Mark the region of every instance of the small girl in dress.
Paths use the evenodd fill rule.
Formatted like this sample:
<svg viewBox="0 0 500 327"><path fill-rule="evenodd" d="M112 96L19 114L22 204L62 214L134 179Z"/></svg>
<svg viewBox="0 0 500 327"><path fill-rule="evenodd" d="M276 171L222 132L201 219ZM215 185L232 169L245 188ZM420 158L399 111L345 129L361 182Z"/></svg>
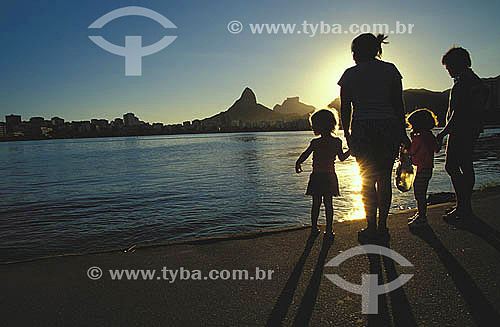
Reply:
<svg viewBox="0 0 500 327"><path fill-rule="evenodd" d="M437 117L433 112L427 109L419 109L414 111L408 116L407 121L411 128L411 143L409 151L411 161L413 165L417 166L417 172L413 184L415 200L417 201L418 209L418 213L409 219L409 227L416 227L425 226L427 223L426 211L427 213L427 191L430 179L431 179L434 165L434 153L439 151L439 146L436 138L433 134L431 130L438 125Z"/></svg>
<svg viewBox="0 0 500 327"><path fill-rule="evenodd" d="M324 109L316 112L310 117L310 122L315 135L320 135L320 137L311 140L309 147L302 153L296 162L296 173L302 172L301 164L313 153L313 168L307 188L306 195L311 195L313 199L311 213L312 233L316 234L320 232L317 224L321 203L323 202L325 206L326 218L326 226L325 237L334 238L333 227L333 211L332 196L340 196L338 179L335 171L334 162L337 156L342 161L346 160L350 155L350 151L343 152L341 139L332 135L336 128L338 120L336 113L330 110Z"/></svg>

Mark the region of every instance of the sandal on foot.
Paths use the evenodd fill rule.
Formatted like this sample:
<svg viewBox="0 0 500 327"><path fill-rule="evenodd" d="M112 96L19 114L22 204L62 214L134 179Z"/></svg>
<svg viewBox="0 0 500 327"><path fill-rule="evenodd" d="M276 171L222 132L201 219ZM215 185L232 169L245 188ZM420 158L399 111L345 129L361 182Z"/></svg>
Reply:
<svg viewBox="0 0 500 327"><path fill-rule="evenodd" d="M313 226L311 228L311 234L316 235L320 233L321 232L320 229L316 226L317 227Z"/></svg>
<svg viewBox="0 0 500 327"><path fill-rule="evenodd" d="M335 238L335 234L332 230L332 232L326 232L326 231L322 234L324 234L324 238L330 239L334 239Z"/></svg>
<svg viewBox="0 0 500 327"><path fill-rule="evenodd" d="M419 217L418 212L416 213L412 216L408 218L408 224L409 224L413 221Z"/></svg>
<svg viewBox="0 0 500 327"><path fill-rule="evenodd" d="M445 211L445 214L448 214L457 209L457 206L453 206L449 208L448 207Z"/></svg>
<svg viewBox="0 0 500 327"><path fill-rule="evenodd" d="M443 219L446 220L450 220L452 219L459 220L462 218L462 214L456 207L455 209L449 212L444 215L443 214Z"/></svg>

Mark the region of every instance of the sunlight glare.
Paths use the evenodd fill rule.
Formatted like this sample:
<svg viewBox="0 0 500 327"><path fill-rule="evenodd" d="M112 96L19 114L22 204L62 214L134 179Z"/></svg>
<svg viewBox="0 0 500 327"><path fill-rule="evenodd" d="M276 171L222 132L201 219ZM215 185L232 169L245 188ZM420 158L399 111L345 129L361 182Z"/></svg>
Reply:
<svg viewBox="0 0 500 327"><path fill-rule="evenodd" d="M365 212L361 196L361 178L359 172L359 167L357 163L352 164L353 173L352 184L352 188L351 192L349 196L351 199L352 207L348 213L348 214L341 218L340 221L357 220L365 218Z"/></svg>

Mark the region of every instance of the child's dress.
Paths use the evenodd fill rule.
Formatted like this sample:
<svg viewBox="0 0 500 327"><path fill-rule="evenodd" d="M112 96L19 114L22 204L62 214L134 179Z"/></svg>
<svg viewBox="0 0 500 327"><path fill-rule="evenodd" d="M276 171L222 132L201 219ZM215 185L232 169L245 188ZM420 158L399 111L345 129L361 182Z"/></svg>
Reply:
<svg viewBox="0 0 500 327"><path fill-rule="evenodd" d="M313 195L340 196L338 179L334 167L334 161L342 146L342 141L338 138L332 137L324 138L322 137L311 140L311 146L313 150L313 170L310 177L305 195Z"/></svg>

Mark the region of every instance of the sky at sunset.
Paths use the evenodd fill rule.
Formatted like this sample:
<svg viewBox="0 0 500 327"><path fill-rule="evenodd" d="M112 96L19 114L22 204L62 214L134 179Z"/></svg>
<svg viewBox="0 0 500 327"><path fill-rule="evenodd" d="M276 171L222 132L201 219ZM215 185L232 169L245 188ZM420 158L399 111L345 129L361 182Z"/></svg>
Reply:
<svg viewBox="0 0 500 327"><path fill-rule="evenodd" d="M173 123L210 116L227 109L247 86L253 89L259 102L270 108L291 96L300 96L302 102L323 108L339 94L336 83L345 69L353 65L349 44L357 34L317 34L313 37L303 34L252 34L248 24L301 24L305 21L314 24L324 23L341 25L385 23L392 27L398 22L414 25L412 34L391 34L384 49L383 60L394 62L403 76L403 88L423 88L440 91L449 88L452 82L440 62L442 54L455 43L471 51L474 70L483 78L500 75L500 46L499 1L343 1L192 1L167 1L163 0L135 1L86 1L3 1L0 15L0 32L2 43L0 55L0 119L11 113L21 114L26 121L30 116L59 117L69 120L87 120L91 118L112 119L134 111L143 121ZM166 35L174 35L178 38L162 51L142 58L142 76L124 76L125 59L100 48L88 39L89 35L100 35L113 44L124 45L125 36L141 35L143 45L153 44ZM108 12L125 6L139 6L151 9L163 15L176 25L177 29L165 29L158 23L146 17L129 16L116 19L99 30L89 30L87 26ZM244 25L240 34L228 33L227 24L235 19Z"/></svg>

